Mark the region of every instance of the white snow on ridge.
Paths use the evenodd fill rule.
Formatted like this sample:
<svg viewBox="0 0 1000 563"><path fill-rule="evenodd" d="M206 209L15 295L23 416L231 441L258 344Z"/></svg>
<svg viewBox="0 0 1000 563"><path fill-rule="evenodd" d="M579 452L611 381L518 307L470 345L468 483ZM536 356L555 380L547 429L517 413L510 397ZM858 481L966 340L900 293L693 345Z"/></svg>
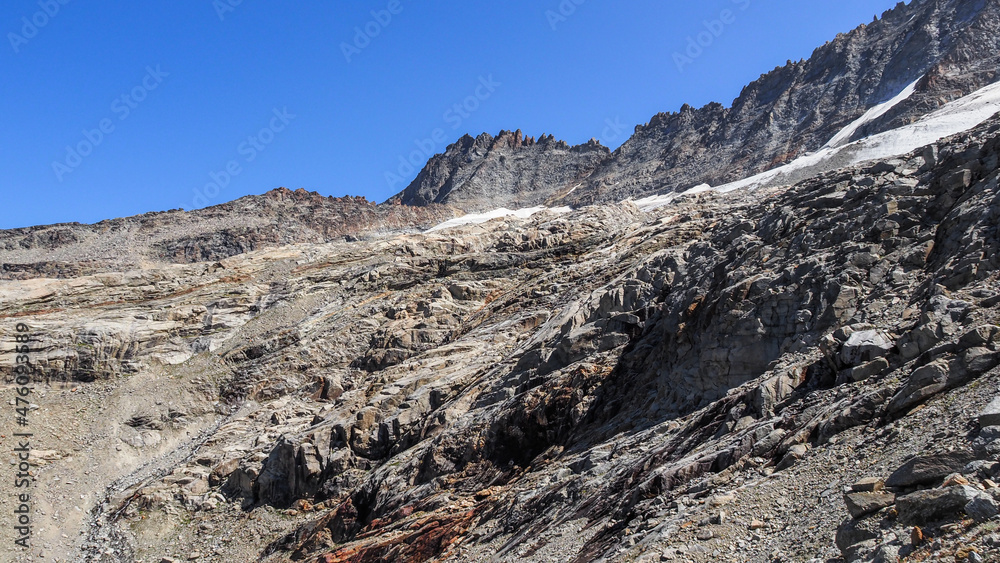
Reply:
<svg viewBox="0 0 1000 563"><path fill-rule="evenodd" d="M678 193L669 193L667 194L650 196L632 201L641 211L646 212L665 206L673 202L678 197Z"/></svg>
<svg viewBox="0 0 1000 563"><path fill-rule="evenodd" d="M667 194L650 196L632 201L641 211L647 212L667 205L671 203L678 197L684 195L692 195L714 190L709 184L701 184L680 193L671 192Z"/></svg>
<svg viewBox="0 0 1000 563"><path fill-rule="evenodd" d="M844 128L827 143L823 148L835 148L846 144L856 131L866 124L875 120L886 114L890 110L897 105L908 98L915 92L916 86L920 79L918 79L904 88L900 93L888 101L877 105L871 108L859 118Z"/></svg>
<svg viewBox="0 0 1000 563"><path fill-rule="evenodd" d="M825 147L818 152L801 157L783 166L734 182L716 187L718 192L728 192L740 189L752 189L767 185L778 185L799 180L804 173L812 169L814 173L855 164L869 160L884 159L905 154L941 139L973 128L1000 111L1000 81L947 104L911 124L875 135L838 147Z"/></svg>
<svg viewBox="0 0 1000 563"><path fill-rule="evenodd" d="M713 189L709 184L704 183L687 190L681 194L684 195L691 195L705 192L710 191Z"/></svg>
<svg viewBox="0 0 1000 563"><path fill-rule="evenodd" d="M473 214L469 214L446 221L437 225L426 231L428 233L459 226L478 224L484 223L494 219L511 216L524 219L528 218L537 213L542 211L546 211L557 214L567 213L573 210L569 207L548 208L543 206L512 210L505 208L500 208L483 213Z"/></svg>
<svg viewBox="0 0 1000 563"><path fill-rule="evenodd" d="M1000 82L996 82L964 97L949 103L915 123L858 141L859 152L857 156L857 162L904 154L952 135L974 128L1000 111Z"/></svg>
<svg viewBox="0 0 1000 563"><path fill-rule="evenodd" d="M741 189L750 189L794 183L814 174L871 160L884 159L906 154L942 139L974 128L1000 111L1000 81L949 103L911 124L855 141L847 144L842 144L865 124L883 115L896 105L911 96L916 86L915 81L892 99L871 109L842 130L817 152L803 156L787 164L750 177L713 188L707 184L696 186L684 192L655 195L632 201L641 211L649 211L668 205L680 196L712 191L725 193ZM570 207L548 208L540 206L515 210L503 208L479 214L470 214L444 222L427 231L432 232L456 226L483 223L493 219L509 216L527 218L538 212L566 213L572 211Z"/></svg>

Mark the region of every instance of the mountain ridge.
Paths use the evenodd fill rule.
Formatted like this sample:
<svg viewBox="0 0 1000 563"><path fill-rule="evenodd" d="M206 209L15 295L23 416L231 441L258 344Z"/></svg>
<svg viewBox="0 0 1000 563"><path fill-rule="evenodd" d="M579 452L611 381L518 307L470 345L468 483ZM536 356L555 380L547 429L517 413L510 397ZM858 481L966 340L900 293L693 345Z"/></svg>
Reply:
<svg viewBox="0 0 1000 563"><path fill-rule="evenodd" d="M702 184L719 185L751 176L788 162L806 152L816 151L840 130L875 105L893 97L908 84L919 79L915 94L857 132L854 139L904 125L952 100L972 92L997 80L1000 58L995 54L1000 48L996 32L1000 24L1000 6L985 0L916 0L884 12L881 19L840 35L815 50L809 59L780 66L744 87L729 107L715 101L697 109L686 104L677 112L657 113L646 124L636 125L634 134L585 178L555 179L543 191L530 180L523 185L507 182L503 190L488 192L469 178L476 175L454 164L447 174L434 173L440 162L466 163L471 155L468 145L452 144L443 155L437 155L405 190L389 200L410 204L454 202L466 212L485 211L488 205L504 207L518 206L522 194L532 194L523 201L575 206L635 198L672 191L682 191ZM580 171L573 160L567 160L566 167ZM551 160L542 167L552 168Z"/></svg>
<svg viewBox="0 0 1000 563"><path fill-rule="evenodd" d="M157 263L185 263L217 260L259 249L303 242L324 243L424 230L461 213L457 209L442 205L421 206L377 205L361 196L331 197L300 189L275 188L260 195L246 196L233 201L193 211L175 210L147 213L130 217L103 220L92 224L70 223L0 230L0 279L34 276L66 277Z"/></svg>
<svg viewBox="0 0 1000 563"><path fill-rule="evenodd" d="M816 151L845 126L876 105L894 96L909 82L918 81L914 93L882 115L860 127L848 141L902 126L1000 77L1000 55L987 54L1000 52L1000 7L990 0L915 0L884 12L878 20L841 34L816 49L808 59L779 66L744 87L728 107L713 101L697 109L685 104L676 112L662 112L634 128L634 134L613 153L595 140L572 146L547 134L536 139L517 130L473 136L468 133L431 158L408 187L375 207L403 205L388 214L393 228L427 229L429 216L448 220L456 214L543 206L580 206L682 191L698 186L723 184L783 165L806 153ZM80 230L82 225L67 223L0 231L0 258L8 270L30 270L24 251L33 248L30 236L17 238L25 229ZM252 233L242 243L226 242L231 251L207 250L205 258L282 242L280 235ZM220 217L213 209L239 214L239 203L248 197L188 213L190 217ZM822 79L828 81L811 87L820 91L804 102L795 102L789 92ZM196 241L176 257L173 247L151 259L182 260L196 252ZM147 222L146 214L111 221ZM64 233L52 233L50 244L56 244ZM406 208L434 208L428 214ZM339 235L355 236L346 225ZM437 210L438 204L451 207L446 211Z"/></svg>

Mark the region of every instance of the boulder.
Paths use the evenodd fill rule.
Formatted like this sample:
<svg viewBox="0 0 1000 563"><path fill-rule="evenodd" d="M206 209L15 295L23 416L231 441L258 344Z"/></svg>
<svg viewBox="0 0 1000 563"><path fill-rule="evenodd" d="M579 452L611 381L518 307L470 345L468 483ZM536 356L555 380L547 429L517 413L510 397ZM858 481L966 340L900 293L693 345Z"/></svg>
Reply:
<svg viewBox="0 0 1000 563"><path fill-rule="evenodd" d="M849 512L853 518L860 518L879 511L894 504L896 496L890 493L872 492L852 492L844 495L844 499Z"/></svg>
<svg viewBox="0 0 1000 563"><path fill-rule="evenodd" d="M889 361L884 358L879 358L872 361L853 368L847 371L846 378L849 382L856 382L863 381L869 378L882 373L890 367Z"/></svg>
<svg viewBox="0 0 1000 563"><path fill-rule="evenodd" d="M965 350L962 354L962 359L963 365L970 376L978 376L983 374L1000 364L1000 353L994 352L987 348L981 347L976 347Z"/></svg>
<svg viewBox="0 0 1000 563"><path fill-rule="evenodd" d="M947 385L951 370L949 364L943 360L937 360L914 371L909 377L906 382L892 398L888 407L888 413L894 414L902 411L945 389Z"/></svg>
<svg viewBox="0 0 1000 563"><path fill-rule="evenodd" d="M856 366L885 356L894 348L894 343L883 333L877 330L864 330L852 333L842 347L840 354L840 360L844 366Z"/></svg>
<svg viewBox="0 0 1000 563"><path fill-rule="evenodd" d="M776 405L792 394L797 386L801 383L800 378L796 377L794 373L784 373L779 375L769 378L761 383L754 392L753 399L753 406L756 413L761 417L767 416L772 413Z"/></svg>
<svg viewBox="0 0 1000 563"><path fill-rule="evenodd" d="M977 521L982 522L990 519L1000 513L1000 509L994 499L989 495L984 493L980 493L965 506L964 510L967 515Z"/></svg>
<svg viewBox="0 0 1000 563"><path fill-rule="evenodd" d="M873 561L873 563L899 563L901 547L894 545L886 544L879 547L875 554Z"/></svg>
<svg viewBox="0 0 1000 563"><path fill-rule="evenodd" d="M893 472L885 482L886 486L892 488L902 488L939 483L947 476L960 470L974 458L970 452L959 451L915 457Z"/></svg>
<svg viewBox="0 0 1000 563"><path fill-rule="evenodd" d="M885 484L883 480L875 477L868 477L860 480L853 484L852 484L851 488L853 492L877 492L883 490Z"/></svg>
<svg viewBox="0 0 1000 563"><path fill-rule="evenodd" d="M993 325L982 325L966 333L961 337L960 342L964 347L968 348L990 346L996 343L1000 337L1000 327Z"/></svg>
<svg viewBox="0 0 1000 563"><path fill-rule="evenodd" d="M233 473L238 469L239 465L240 459L235 457L231 457L217 464L212 470L209 479L210 485L217 486L225 482L229 477Z"/></svg>
<svg viewBox="0 0 1000 563"><path fill-rule="evenodd" d="M996 426L1000 426L1000 396L992 400L978 415L978 420L980 427L984 429L987 427Z"/></svg>
<svg viewBox="0 0 1000 563"><path fill-rule="evenodd" d="M776 467L776 470L780 471L788 468L792 466L804 457L807 451L807 447L802 444L796 444L791 447Z"/></svg>
<svg viewBox="0 0 1000 563"><path fill-rule="evenodd" d="M987 480L995 474L997 469L1000 468L1000 463L986 460L975 460L966 465L962 470L962 475L971 476L980 479L987 479ZM1000 430L998 427L990 427L993 428L998 428Z"/></svg>
<svg viewBox="0 0 1000 563"><path fill-rule="evenodd" d="M922 490L896 498L896 505L899 521L907 525L914 524L918 525L936 521L958 517L964 512L966 506L981 494L971 486L961 485L938 489Z"/></svg>
<svg viewBox="0 0 1000 563"><path fill-rule="evenodd" d="M227 494L247 498L252 496L254 483L257 475L255 471L249 468L240 467L230 474L222 488L223 492Z"/></svg>
<svg viewBox="0 0 1000 563"><path fill-rule="evenodd" d="M881 536L882 532L877 519L851 519L846 521L838 527L835 539L835 543L842 553L846 554L853 551L856 551L855 547L868 542L872 542L872 545L877 545L876 540Z"/></svg>
<svg viewBox="0 0 1000 563"><path fill-rule="evenodd" d="M942 295L936 295L930 299L926 310L921 316L918 326L900 337L897 344L902 356L907 359L912 359L929 350L940 342L949 338L956 334L961 329L961 322L966 316L971 304L964 301L950 299Z"/></svg>

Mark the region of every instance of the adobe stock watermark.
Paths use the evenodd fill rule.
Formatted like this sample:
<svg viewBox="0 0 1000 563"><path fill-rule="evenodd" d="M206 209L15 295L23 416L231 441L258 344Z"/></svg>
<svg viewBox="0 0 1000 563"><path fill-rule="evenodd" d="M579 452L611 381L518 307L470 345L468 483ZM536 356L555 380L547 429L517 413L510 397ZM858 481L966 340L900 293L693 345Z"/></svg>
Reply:
<svg viewBox="0 0 1000 563"><path fill-rule="evenodd" d="M219 19L224 22L227 15L236 11L236 8L242 4L244 0L212 0L212 7L214 8Z"/></svg>
<svg viewBox="0 0 1000 563"><path fill-rule="evenodd" d="M27 44L38 35L39 31L48 25L52 19L56 17L61 11L62 6L66 5L72 0L40 0L36 3L41 9L33 13L30 17L26 16L21 18L22 26L20 29L20 34L13 32L8 32L8 38L15 54L19 54L21 47Z"/></svg>
<svg viewBox="0 0 1000 563"><path fill-rule="evenodd" d="M351 42L341 42L340 47L348 64L352 62L353 57L361 54L363 50L370 46L375 38L381 35L382 31L392 23L394 17L402 13L404 8L400 0L389 0L385 9L370 11L372 19L362 26L355 26L355 34Z"/></svg>
<svg viewBox="0 0 1000 563"><path fill-rule="evenodd" d="M254 135L250 136L236 147L236 152L242 159L233 159L227 162L221 171L213 171L208 174L211 181L201 188L195 188L191 209L205 207L214 199L244 170L241 162L250 164L275 141L277 134L285 130L288 126L297 116L288 112L287 107L280 109L274 108L267 126L261 129Z"/></svg>
<svg viewBox="0 0 1000 563"><path fill-rule="evenodd" d="M18 444L13 449L16 459L14 482L13 503L16 507L13 511L14 530L17 536L13 543L23 549L29 548L33 531L32 509L37 488L36 477L31 470L30 456L34 436L32 426L32 412L39 407L31 400L35 392L33 381L36 371L35 359L34 355L38 353L37 340L32 338L32 329L24 323L16 324L14 381L16 397L10 402L17 426L14 432L4 432L12 435L11 443Z"/></svg>
<svg viewBox="0 0 1000 563"><path fill-rule="evenodd" d="M693 63L698 58L703 55L706 49L710 48L726 29L737 21L737 12L728 8L721 11L717 19L703 21L704 30L693 36L688 36L686 49L682 52L674 52L673 60L679 72L683 72L685 67ZM741 12L747 10L751 4L751 0L730 0Z"/></svg>
<svg viewBox="0 0 1000 563"><path fill-rule="evenodd" d="M561 0L555 10L550 9L545 12L545 16L552 30L556 31L559 24L566 22L571 16L575 14L579 6L584 4L587 0Z"/></svg>
<svg viewBox="0 0 1000 563"><path fill-rule="evenodd" d="M444 128L435 128L428 137L414 140L415 149L407 155L399 155L399 164L395 172L386 171L384 176L390 188L394 189L398 185L407 183L403 178L411 176L418 170L445 145L448 139L448 135ZM481 103L489 99L502 84L494 80L491 74L485 77L481 76L473 93L460 102L454 104L443 113L442 118L446 124L450 124L452 130L458 130L468 118L481 107Z"/></svg>
<svg viewBox="0 0 1000 563"><path fill-rule="evenodd" d="M116 131L116 124L114 118L109 117L99 120L96 129L84 129L82 133L83 139L73 145L66 145L66 156L61 160L53 161L51 165L58 181L63 182L66 175L74 171L83 163L84 159L92 154L110 135ZM126 120L139 105L148 97L149 93L157 89L169 75L157 66L146 66L146 74L139 84L126 93L114 99L110 106L110 110L117 118L119 122Z"/></svg>
<svg viewBox="0 0 1000 563"><path fill-rule="evenodd" d="M605 147L609 147L621 139L624 133L628 133L628 126L624 124L619 116L613 118L609 118L604 121L605 126L597 140Z"/></svg>

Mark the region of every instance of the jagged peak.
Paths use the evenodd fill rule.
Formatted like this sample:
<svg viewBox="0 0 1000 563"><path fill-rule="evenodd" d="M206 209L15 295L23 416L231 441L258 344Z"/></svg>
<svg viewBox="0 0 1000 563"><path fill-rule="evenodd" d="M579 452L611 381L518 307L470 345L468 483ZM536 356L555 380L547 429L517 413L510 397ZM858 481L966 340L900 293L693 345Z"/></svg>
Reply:
<svg viewBox="0 0 1000 563"><path fill-rule="evenodd" d="M329 200L335 202L368 206L375 205L375 202L369 200L364 196L345 195L341 197L329 196L325 196L316 191L310 191L303 188L292 190L285 187L279 187L268 191L260 195L248 195L228 203L233 204L238 204L245 201L256 201L262 199L266 201L285 201L292 200L298 202L303 202L323 200Z"/></svg>
<svg viewBox="0 0 1000 563"><path fill-rule="evenodd" d="M564 150L593 150L597 148L607 150L598 140L592 139L585 143L577 145L571 145L566 141L558 139L552 134L543 133L537 137L525 135L521 129L514 130L501 130L495 136L487 132L483 132L474 138L471 134L466 133L455 142L447 146L445 152L437 157L458 153L462 154L476 148L489 151L509 149L516 150L534 147Z"/></svg>

